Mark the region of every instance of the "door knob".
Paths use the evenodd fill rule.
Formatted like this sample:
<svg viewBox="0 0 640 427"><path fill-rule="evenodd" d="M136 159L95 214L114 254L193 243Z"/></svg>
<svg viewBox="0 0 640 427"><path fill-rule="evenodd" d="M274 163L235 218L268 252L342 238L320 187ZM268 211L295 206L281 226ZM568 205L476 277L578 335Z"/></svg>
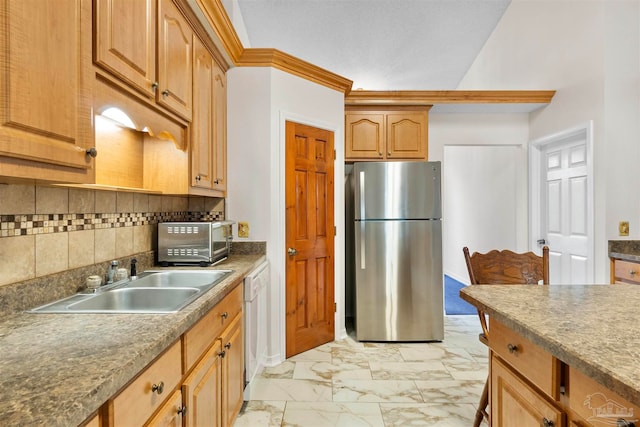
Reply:
<svg viewBox="0 0 640 427"><path fill-rule="evenodd" d="M288 252L287 250L289 256L293 256L297 255L298 251L294 248L288 248Z"/></svg>
<svg viewBox="0 0 640 427"><path fill-rule="evenodd" d="M537 242L537 244L543 245L547 243L545 239L538 239Z"/></svg>

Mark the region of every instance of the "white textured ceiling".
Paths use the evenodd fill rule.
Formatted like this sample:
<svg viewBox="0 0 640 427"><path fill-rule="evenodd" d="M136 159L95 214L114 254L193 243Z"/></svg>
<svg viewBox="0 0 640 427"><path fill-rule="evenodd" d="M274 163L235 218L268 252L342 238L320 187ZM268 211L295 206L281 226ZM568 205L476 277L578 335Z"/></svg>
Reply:
<svg viewBox="0 0 640 427"><path fill-rule="evenodd" d="M378 90L452 90L456 88L512 0L237 0L249 40L251 47L275 48L354 81L353 89Z"/></svg>

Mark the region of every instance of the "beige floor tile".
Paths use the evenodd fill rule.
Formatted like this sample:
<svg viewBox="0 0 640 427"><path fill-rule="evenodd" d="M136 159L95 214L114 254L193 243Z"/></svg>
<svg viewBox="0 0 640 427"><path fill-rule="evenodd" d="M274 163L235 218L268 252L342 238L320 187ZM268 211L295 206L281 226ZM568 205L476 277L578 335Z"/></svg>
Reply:
<svg viewBox="0 0 640 427"><path fill-rule="evenodd" d="M252 400L242 409L235 422L233 427L279 427L281 426L286 403L285 401L262 401Z"/></svg>
<svg viewBox="0 0 640 427"><path fill-rule="evenodd" d="M414 403L423 401L418 389L414 381L408 380L338 380L333 380L333 401L340 402L409 402Z"/></svg>
<svg viewBox="0 0 640 427"><path fill-rule="evenodd" d="M287 402L284 415L282 426L297 427L384 427L384 423L379 405L374 403L346 403L324 402Z"/></svg>
<svg viewBox="0 0 640 427"><path fill-rule="evenodd" d="M432 360L427 362L370 362L371 376L376 380L434 380L453 379L449 372L445 367L442 362L436 360Z"/></svg>
<svg viewBox="0 0 640 427"><path fill-rule="evenodd" d="M384 403L380 405L382 414L386 427L424 426L433 427L468 427L472 425L475 413L475 407L471 404L406 404Z"/></svg>
<svg viewBox="0 0 640 427"><path fill-rule="evenodd" d="M328 362L296 362L293 377L295 379L331 380L334 379L358 379L369 380L373 379L371 371L367 363L359 364L335 364Z"/></svg>
<svg viewBox="0 0 640 427"><path fill-rule="evenodd" d="M326 381L283 379L273 379L257 378L252 382L251 391L252 400L276 400L313 402L318 401L332 401L332 389L331 382Z"/></svg>
<svg viewBox="0 0 640 427"><path fill-rule="evenodd" d="M423 398L424 402L431 403L466 403L477 404L485 383L484 379L480 381L445 380L427 381L417 380L416 384Z"/></svg>

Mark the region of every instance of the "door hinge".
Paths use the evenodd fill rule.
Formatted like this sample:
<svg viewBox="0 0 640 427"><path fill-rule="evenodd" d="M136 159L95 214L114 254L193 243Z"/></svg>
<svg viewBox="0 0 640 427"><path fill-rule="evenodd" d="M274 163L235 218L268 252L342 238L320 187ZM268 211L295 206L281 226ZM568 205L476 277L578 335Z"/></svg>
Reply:
<svg viewBox="0 0 640 427"><path fill-rule="evenodd" d="M337 236L337 226L334 226L334 236Z"/></svg>
<svg viewBox="0 0 640 427"><path fill-rule="evenodd" d="M338 312L337 311L337 304L338 303L334 302L334 313Z"/></svg>
<svg viewBox="0 0 640 427"><path fill-rule="evenodd" d="M334 160L338 159L337 158L337 153L335 149L333 150L334 152Z"/></svg>

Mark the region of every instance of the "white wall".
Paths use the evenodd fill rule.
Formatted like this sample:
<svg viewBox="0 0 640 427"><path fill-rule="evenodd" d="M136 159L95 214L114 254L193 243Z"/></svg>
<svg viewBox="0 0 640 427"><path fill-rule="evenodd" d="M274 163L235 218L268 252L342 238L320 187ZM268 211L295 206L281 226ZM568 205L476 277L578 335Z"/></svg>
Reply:
<svg viewBox="0 0 640 427"><path fill-rule="evenodd" d="M269 364L276 364L285 359L285 212L284 184L285 121L289 120L333 131L337 158L335 164L335 213L337 232L335 243L335 297L338 308L335 319L336 338L345 337L344 312L344 189L342 185L344 172L344 94L274 69L263 67L236 67L228 71L228 164L234 166L229 168L227 206L227 216L231 219L250 222L250 241L267 241L267 257L271 265L271 281L269 289Z"/></svg>
<svg viewBox="0 0 640 427"><path fill-rule="evenodd" d="M565 1L514 0L457 89L555 89L557 93L549 106L530 114L529 121L529 141L576 127L593 119L594 128L595 254L595 282L608 282L607 239L617 239L617 225L619 220L630 220L631 239L640 238L640 192L633 190L637 185L639 100L638 87L640 77L639 20L639 3L635 0L579 0Z"/></svg>
<svg viewBox="0 0 640 427"><path fill-rule="evenodd" d="M443 267L444 273L464 283L468 283L468 275L462 254L462 247L469 246L470 250L483 252L495 248L506 248L517 251L527 250L527 167L526 146L528 138L528 114L429 114L429 159L443 161Z"/></svg>

